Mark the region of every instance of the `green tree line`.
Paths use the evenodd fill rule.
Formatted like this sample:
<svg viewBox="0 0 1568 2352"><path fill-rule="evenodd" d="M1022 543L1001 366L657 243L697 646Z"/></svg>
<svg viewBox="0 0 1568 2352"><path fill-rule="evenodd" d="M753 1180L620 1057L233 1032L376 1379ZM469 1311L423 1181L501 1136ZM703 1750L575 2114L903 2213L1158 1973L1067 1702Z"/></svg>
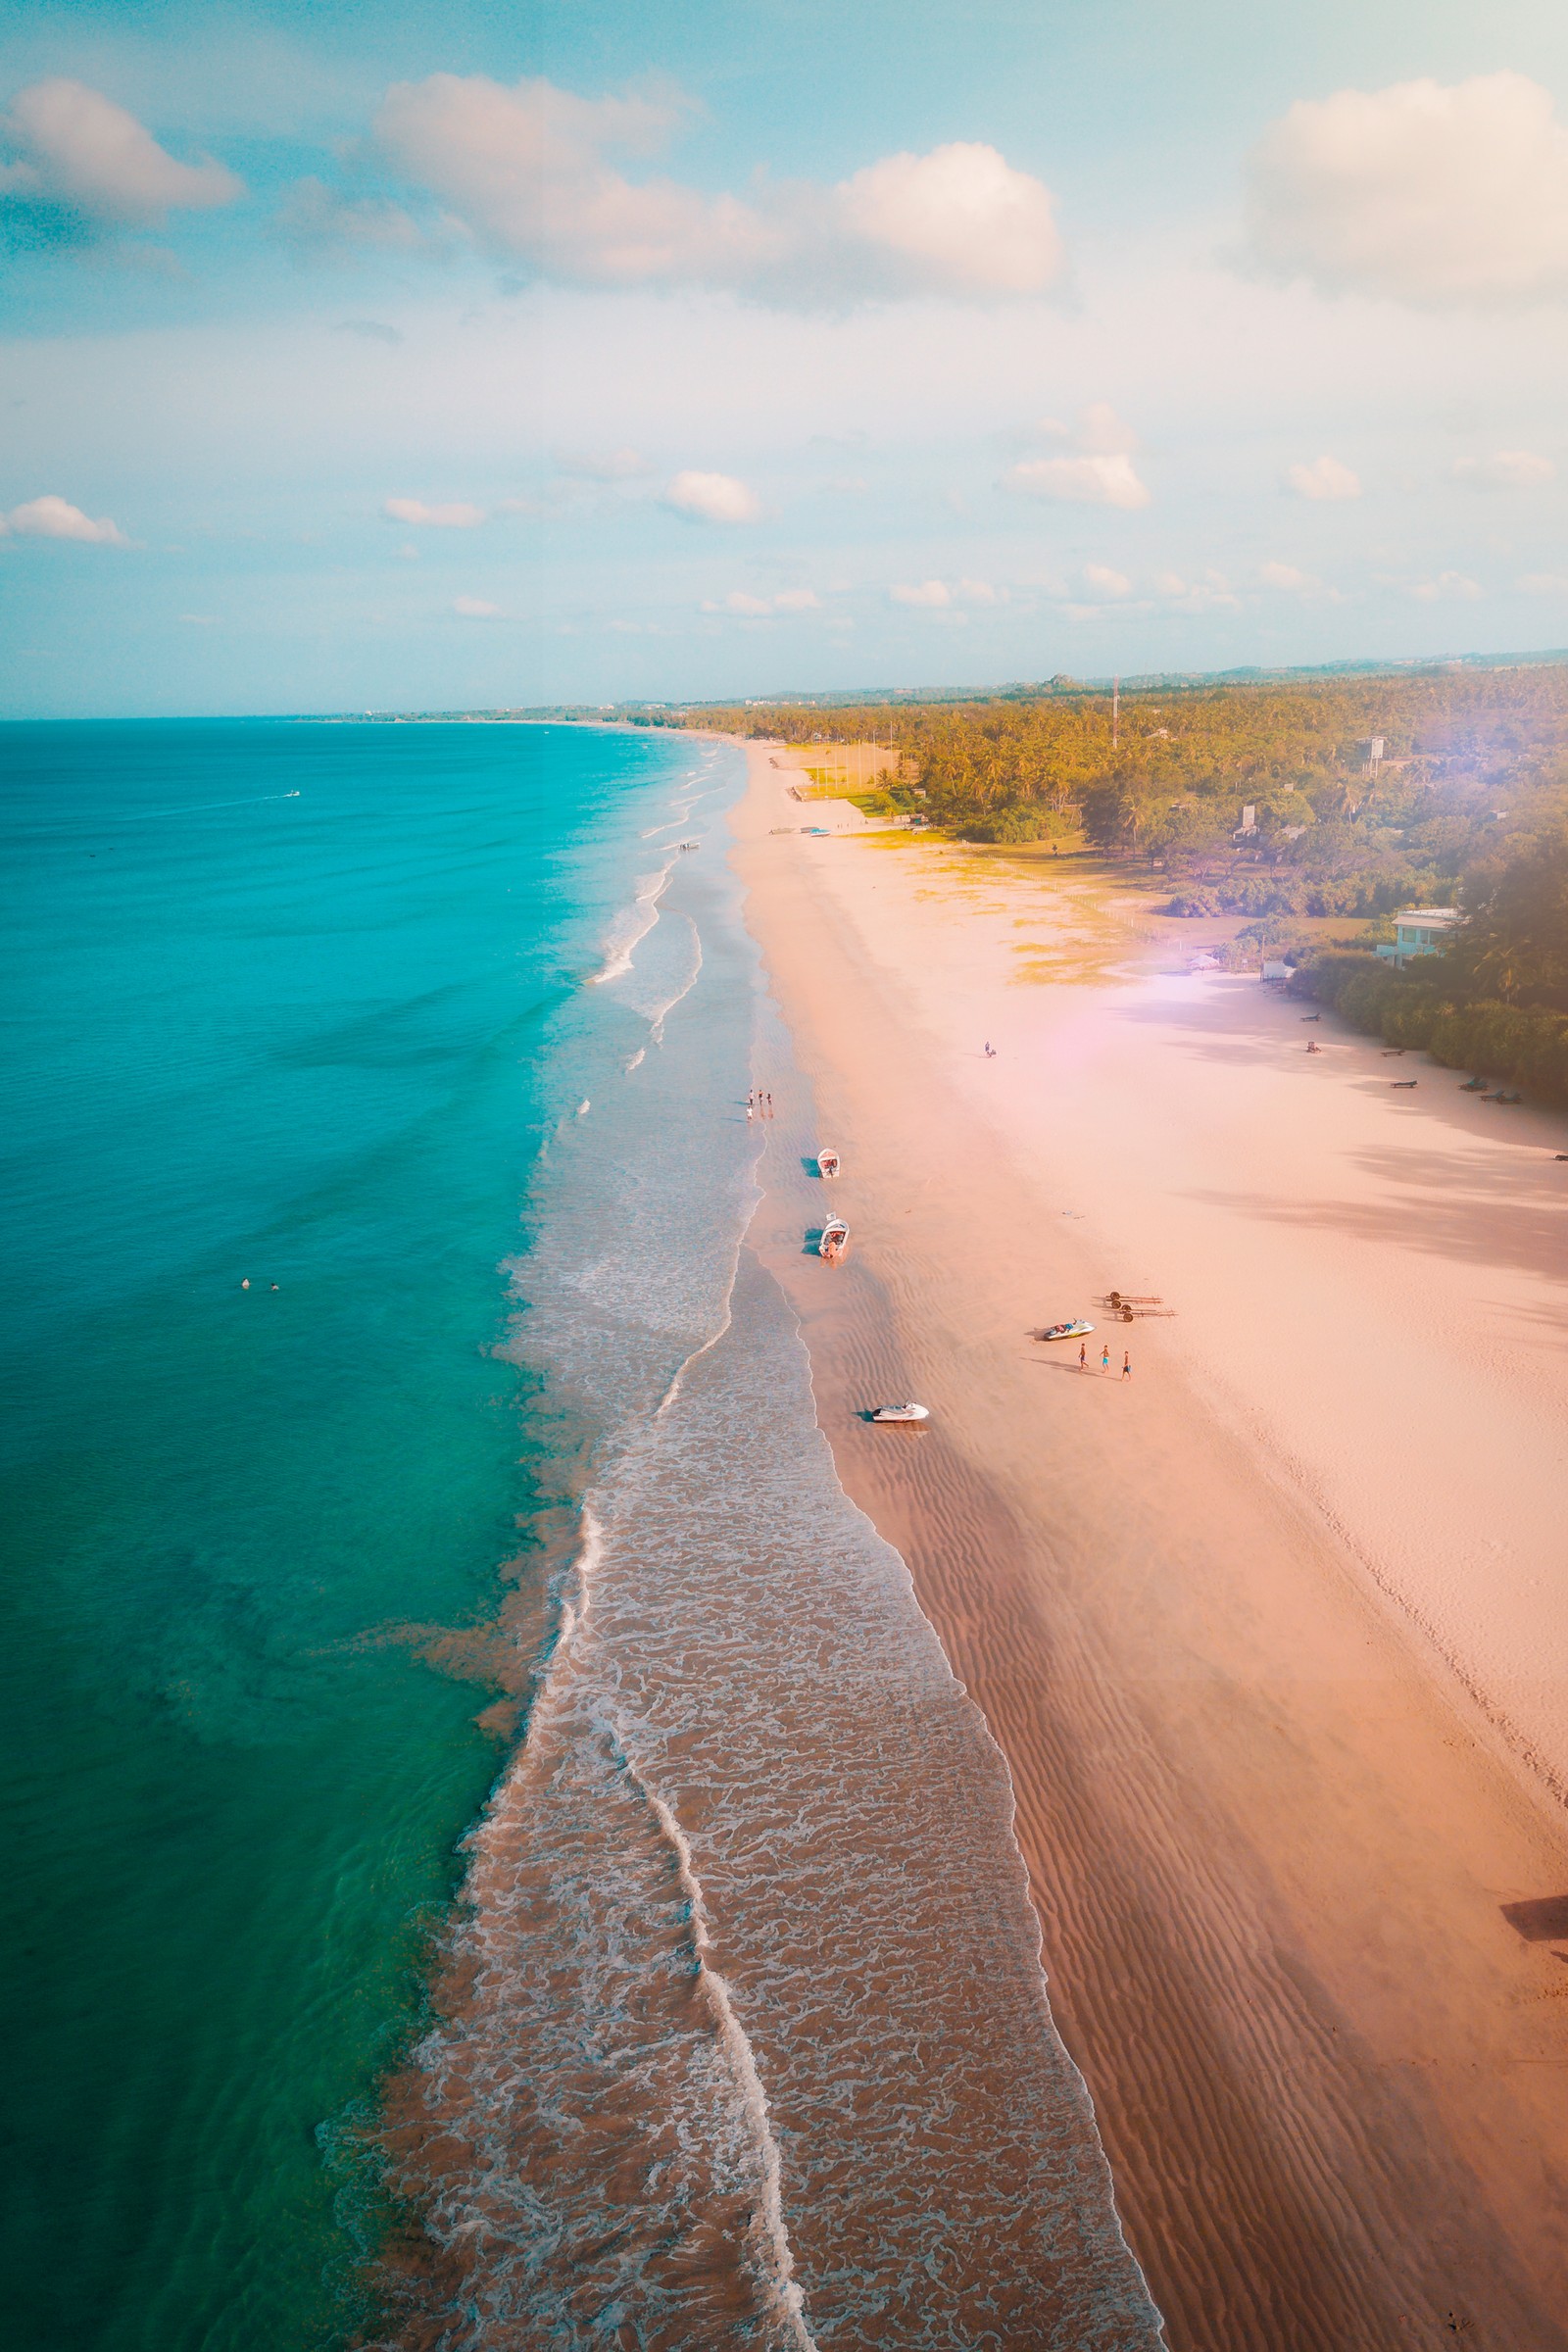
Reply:
<svg viewBox="0 0 1568 2352"><path fill-rule="evenodd" d="M1363 1027L1568 1101L1568 662L1487 669L1433 668L1375 675L1157 687L1112 699L1070 684L955 703L713 709L686 713L688 722L786 742L875 739L902 754L896 799L960 838L1021 843L1054 833L1169 876L1173 913L1250 915L1259 941L1288 942L1293 918L1348 915L1375 920L1411 902L1458 906L1466 916L1446 954L1399 973L1366 954L1309 956L1298 982ZM1384 759L1372 763L1367 746L1380 736Z"/></svg>

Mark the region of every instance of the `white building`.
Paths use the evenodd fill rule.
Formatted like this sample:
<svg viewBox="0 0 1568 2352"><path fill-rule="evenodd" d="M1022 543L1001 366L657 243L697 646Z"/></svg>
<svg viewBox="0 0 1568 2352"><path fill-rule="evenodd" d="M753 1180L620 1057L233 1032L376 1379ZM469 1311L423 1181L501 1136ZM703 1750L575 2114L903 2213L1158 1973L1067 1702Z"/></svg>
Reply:
<svg viewBox="0 0 1568 2352"><path fill-rule="evenodd" d="M1398 969L1412 959L1439 952L1446 943L1462 919L1459 909L1449 908L1409 908L1398 911L1395 916L1396 939L1393 944L1378 945L1375 952L1380 958L1392 960Z"/></svg>

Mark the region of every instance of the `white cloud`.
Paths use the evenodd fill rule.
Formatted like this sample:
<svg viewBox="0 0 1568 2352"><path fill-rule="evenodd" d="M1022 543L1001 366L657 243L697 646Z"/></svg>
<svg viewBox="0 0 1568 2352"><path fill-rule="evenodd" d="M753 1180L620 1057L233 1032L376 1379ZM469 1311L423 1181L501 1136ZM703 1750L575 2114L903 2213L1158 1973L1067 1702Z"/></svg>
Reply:
<svg viewBox="0 0 1568 2352"><path fill-rule="evenodd" d="M1084 566L1083 577L1090 587L1101 595L1115 598L1127 597L1131 592L1132 582L1128 577L1114 568L1100 564L1091 564Z"/></svg>
<svg viewBox="0 0 1568 2352"><path fill-rule="evenodd" d="M902 291L1007 295L1042 293L1059 273L1063 257L1050 191L1038 180L1009 167L996 148L972 143L951 143L922 157L901 152L862 170L832 191L841 230L880 257L890 280L897 274L894 256L904 262L907 282Z"/></svg>
<svg viewBox="0 0 1568 2352"><path fill-rule="evenodd" d="M487 519L486 510L471 504L459 502L432 505L416 499L387 498L383 503L383 513L389 518L414 526L467 529L481 526Z"/></svg>
<svg viewBox="0 0 1568 2352"><path fill-rule="evenodd" d="M649 159L659 153L691 108L670 86L590 101L537 78L508 87L486 77L440 74L389 89L375 124L382 147L407 179L430 193L478 243L559 282L602 286L707 285L818 309L857 299L932 293L981 300L1042 292L1058 276L1063 261L1049 189L986 145L954 142L923 156L903 153L880 159L834 187L799 182L759 186L751 200L704 193L662 176L630 179L610 158Z"/></svg>
<svg viewBox="0 0 1568 2352"><path fill-rule="evenodd" d="M770 598L758 596L744 591L732 591L721 601L705 601L701 609L708 613L727 613L756 618L770 617L779 612L787 614L821 610L816 593L807 587L782 590Z"/></svg>
<svg viewBox="0 0 1568 2352"><path fill-rule="evenodd" d="M1451 470L1456 480L1479 489L1503 489L1539 487L1555 478L1557 467L1549 458L1526 451L1499 451L1483 458L1460 459Z"/></svg>
<svg viewBox="0 0 1568 2352"><path fill-rule="evenodd" d="M1540 572L1523 575L1514 583L1519 591L1534 596L1568 597L1568 574Z"/></svg>
<svg viewBox="0 0 1568 2352"><path fill-rule="evenodd" d="M664 493L664 504L690 519L724 524L741 524L758 519L762 509L754 491L738 478L720 473L686 469L675 476Z"/></svg>
<svg viewBox="0 0 1568 2352"><path fill-rule="evenodd" d="M1432 602L1454 599L1472 602L1483 594L1477 581L1452 570L1445 570L1432 579L1413 584L1409 592L1417 601Z"/></svg>
<svg viewBox="0 0 1568 2352"><path fill-rule="evenodd" d="M635 448L624 446L601 452L559 450L552 453L556 472L568 478L608 483L645 477L655 469Z"/></svg>
<svg viewBox="0 0 1568 2352"><path fill-rule="evenodd" d="M1107 505L1122 509L1134 509L1149 505L1151 495L1125 453L1026 460L1012 466L1004 478L1004 486L1021 493L1060 501Z"/></svg>
<svg viewBox="0 0 1568 2352"><path fill-rule="evenodd" d="M0 166L0 192L30 204L64 205L96 224L144 228L160 223L172 210L204 210L228 204L242 192L242 182L212 160L186 166L169 154L133 116L92 88L67 77L51 77L22 90L0 122L0 133L16 159Z"/></svg>
<svg viewBox="0 0 1568 2352"><path fill-rule="evenodd" d="M905 606L929 609L945 609L951 607L953 600L952 591L942 579L933 578L917 584L899 584L891 586L888 593L890 601Z"/></svg>
<svg viewBox="0 0 1568 2352"><path fill-rule="evenodd" d="M978 578L961 577L952 583L935 577L918 583L903 583L890 586L888 593L890 601L908 607L948 611L956 606L990 608L1010 601L1010 590ZM952 612L955 620L967 618L963 613Z"/></svg>
<svg viewBox="0 0 1568 2352"><path fill-rule="evenodd" d="M1340 501L1355 499L1362 495L1362 485L1357 475L1336 458L1324 455L1311 464L1299 463L1288 467L1286 478L1288 485L1299 495L1312 501Z"/></svg>
<svg viewBox="0 0 1568 2352"><path fill-rule="evenodd" d="M1345 601L1342 591L1327 585L1317 576L1292 564L1271 561L1260 564L1257 577L1261 585L1281 593L1293 594L1324 603L1341 603Z"/></svg>
<svg viewBox="0 0 1568 2352"><path fill-rule="evenodd" d="M1217 610L1239 610L1239 602L1224 574L1210 567L1200 580L1192 581L1170 570L1155 575L1154 586L1157 594L1181 612L1198 614Z"/></svg>
<svg viewBox="0 0 1568 2352"><path fill-rule="evenodd" d="M1108 402L1094 401L1081 408L1072 425L1053 416L1041 417L1033 428L1035 433L1048 439L1071 441L1081 451L1094 455L1130 454L1139 446L1136 434Z"/></svg>
<svg viewBox="0 0 1568 2352"><path fill-rule="evenodd" d="M501 608L491 602L467 596L459 596L454 600L453 611L459 616L477 619L488 619L501 617Z"/></svg>
<svg viewBox="0 0 1568 2352"><path fill-rule="evenodd" d="M115 523L107 518L91 519L83 511L55 495L44 495L14 508L8 515L0 516L0 530L20 535L122 547L130 544Z"/></svg>
<svg viewBox="0 0 1568 2352"><path fill-rule="evenodd" d="M1248 162L1248 227L1251 254L1268 272L1283 278L1305 277L1324 292L1354 291L1429 307L1531 301L1568 292L1568 131L1556 122L1549 91L1517 73L1500 72L1446 86L1426 78L1371 92L1346 89L1324 101L1300 101L1265 133Z"/></svg>

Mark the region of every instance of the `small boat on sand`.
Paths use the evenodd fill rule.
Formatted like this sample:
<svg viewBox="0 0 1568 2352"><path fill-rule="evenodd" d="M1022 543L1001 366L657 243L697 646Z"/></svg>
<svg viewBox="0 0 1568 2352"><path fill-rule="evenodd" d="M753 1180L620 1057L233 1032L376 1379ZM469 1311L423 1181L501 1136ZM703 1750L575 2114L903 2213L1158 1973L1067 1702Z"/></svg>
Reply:
<svg viewBox="0 0 1568 2352"><path fill-rule="evenodd" d="M1043 1330L1038 1337L1045 1342L1057 1341L1091 1334L1096 1327L1082 1317L1056 1323Z"/></svg>
<svg viewBox="0 0 1568 2352"><path fill-rule="evenodd" d="M835 1177L839 1171L840 1159L838 1152L830 1148L823 1148L816 1156L816 1163L820 1177L824 1179Z"/></svg>
<svg viewBox="0 0 1568 2352"><path fill-rule="evenodd" d="M879 1424L915 1424L925 1422L929 1417L929 1409L918 1403L909 1402L898 1405L882 1405L873 1409L870 1415L871 1422Z"/></svg>
<svg viewBox="0 0 1568 2352"><path fill-rule="evenodd" d="M842 1219L834 1219L829 1221L822 1231L818 1244L818 1254L829 1263L837 1263L846 1252L850 1236L849 1225Z"/></svg>

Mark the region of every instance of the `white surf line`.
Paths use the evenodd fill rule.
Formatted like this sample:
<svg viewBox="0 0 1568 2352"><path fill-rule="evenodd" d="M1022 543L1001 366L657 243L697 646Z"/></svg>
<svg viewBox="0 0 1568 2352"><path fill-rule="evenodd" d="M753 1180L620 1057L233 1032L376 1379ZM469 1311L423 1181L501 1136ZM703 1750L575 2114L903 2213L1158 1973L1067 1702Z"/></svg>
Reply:
<svg viewBox="0 0 1568 2352"><path fill-rule="evenodd" d="M490 1800L486 1820L477 1834L479 1839L499 1821L501 1801L527 1772L536 1753L542 1729L555 1716L563 1685L591 1618L593 1581L604 1554L606 1535L590 1501L585 1498L580 1506L581 1540L563 1584L549 1655L518 1744Z"/></svg>
<svg viewBox="0 0 1568 2352"><path fill-rule="evenodd" d="M514 1786L532 1760L542 1726L553 1717L561 1687L591 1618L593 1582L605 1550L605 1533L590 1501L585 1498L580 1507L581 1539L563 1583L549 1655L519 1741L488 1803L486 1827L494 1825L503 1795Z"/></svg>
<svg viewBox="0 0 1568 2352"><path fill-rule="evenodd" d="M783 2209L780 2150L773 2135L767 2102L753 2047L740 2022L728 1982L709 1959L712 1941L705 1896L688 1839L672 1808L654 1788L632 1753L619 1725L611 1731L628 1777L647 1804L674 1857L677 1881L687 1901L699 1983L752 2127L762 2175L760 2203L748 2231L754 2250L753 2266L772 2295L777 2316L783 2320L799 2352L818 2352L804 2317L804 2291L794 2279L794 2259Z"/></svg>
<svg viewBox="0 0 1568 2352"><path fill-rule="evenodd" d="M650 1427L661 1421L678 1398L687 1371L717 1345L731 1329L735 1273L738 1269L739 1245L737 1245L736 1264L732 1270L722 1317L717 1327L709 1339L693 1349L682 1362L672 1377L664 1395L651 1418Z"/></svg>
<svg viewBox="0 0 1568 2352"><path fill-rule="evenodd" d="M695 955L695 962L689 977L673 997L668 1000L652 1019L651 1042L657 1046L662 1046L665 1022L668 1016L690 992L700 975L704 965L701 935L695 921L688 915L683 917L691 932Z"/></svg>
<svg viewBox="0 0 1568 2352"><path fill-rule="evenodd" d="M1166 2344L1165 2320L1156 2303L1142 2265L1128 2240L1116 2195L1115 2180L1101 2132L1092 2089L1062 2038L1052 2009L1049 1974L1045 1965L1043 1924L1029 1888L1029 1874L1019 1836L1017 1791L1009 1760L993 1734L984 1709L955 1668L939 1633L921 1605L906 1558L840 1483L840 1492L849 1507L898 1562L913 1612L927 1625L946 1674L977 1716L981 1739L1001 1764L1007 1794L1007 1838L1033 1933L1034 1956L1033 1987L1049 2034L1079 2089L1099 2166L1111 2227L1155 2321L1155 2341ZM793 1304L785 1295L782 1299L804 1356L812 1417L819 1432L826 1435L816 1385L816 1368Z"/></svg>
<svg viewBox="0 0 1568 2352"><path fill-rule="evenodd" d="M553 1649L547 1683L554 1678L557 1657L587 1625L591 1612L593 1577L604 1554L604 1530L587 1498L581 1505L582 1538L563 1595L556 1645Z"/></svg>
<svg viewBox="0 0 1568 2352"><path fill-rule="evenodd" d="M668 885L674 864L672 857L658 874L642 877L627 914L635 924L639 911L646 911L646 918L623 944L611 950L606 962L599 972L591 976L590 985L599 985L622 976L631 969L631 955L658 920L658 903Z"/></svg>

